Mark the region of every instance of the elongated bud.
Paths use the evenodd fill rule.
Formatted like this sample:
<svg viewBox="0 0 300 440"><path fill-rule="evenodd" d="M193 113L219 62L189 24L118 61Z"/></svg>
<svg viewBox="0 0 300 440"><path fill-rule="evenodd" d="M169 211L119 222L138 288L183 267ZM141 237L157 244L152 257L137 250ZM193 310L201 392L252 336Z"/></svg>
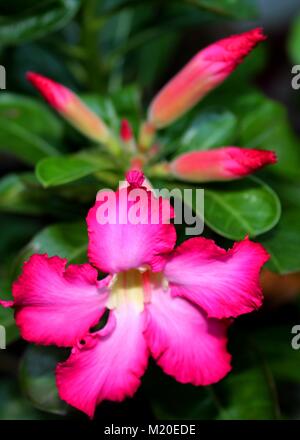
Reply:
<svg viewBox="0 0 300 440"><path fill-rule="evenodd" d="M113 141L110 131L103 121L93 112L70 90L64 86L46 77L29 71L26 76L29 81L35 86L49 104L67 120L71 124L77 129L92 140L103 143L107 145L116 152L117 146Z"/></svg>
<svg viewBox="0 0 300 440"><path fill-rule="evenodd" d="M210 91L223 82L242 61L247 54L260 42L266 38L259 27L250 31L223 39L209 46L194 56L188 64L172 79L168 82L153 100L149 107L148 119L151 124L157 128L161 128L170 124L194 106L202 98Z"/></svg>
<svg viewBox="0 0 300 440"><path fill-rule="evenodd" d="M124 119L121 122L120 133L120 137L128 151L133 153L136 152L136 145L134 137L132 128L128 120Z"/></svg>
<svg viewBox="0 0 300 440"><path fill-rule="evenodd" d="M224 181L238 179L254 172L266 165L276 163L276 156L274 152L270 151L254 149L247 149L235 147L225 147L206 151L196 151L184 154L175 159L169 166L169 171L179 179L194 182Z"/></svg>
<svg viewBox="0 0 300 440"><path fill-rule="evenodd" d="M121 122L120 135L121 139L125 142L128 142L132 140L133 138L133 134L132 129L128 121L129 120L123 119Z"/></svg>
<svg viewBox="0 0 300 440"><path fill-rule="evenodd" d="M139 146L142 151L148 150L152 145L155 135L156 130L154 126L150 123L149 122L145 122L141 125L140 129L139 138Z"/></svg>

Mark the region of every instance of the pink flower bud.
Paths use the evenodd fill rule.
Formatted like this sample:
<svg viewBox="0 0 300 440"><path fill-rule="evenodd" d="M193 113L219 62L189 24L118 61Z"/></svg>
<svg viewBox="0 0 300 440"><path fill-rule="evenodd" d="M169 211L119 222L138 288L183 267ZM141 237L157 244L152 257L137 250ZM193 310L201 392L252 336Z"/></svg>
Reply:
<svg viewBox="0 0 300 440"><path fill-rule="evenodd" d="M88 137L96 141L106 143L110 137L109 130L102 120L85 105L72 91L60 84L46 77L32 72L27 72L27 78L38 90L49 104L76 128Z"/></svg>
<svg viewBox="0 0 300 440"><path fill-rule="evenodd" d="M247 149L235 147L225 147L206 151L196 151L180 155L170 164L169 169L173 175L182 180L197 182L222 181L238 179L254 172L266 165L276 163L277 160L274 152L270 151L254 149Z"/></svg>
<svg viewBox="0 0 300 440"><path fill-rule="evenodd" d="M122 140L126 143L131 141L132 139L133 141L133 134L132 129L128 120L127 119L123 119L121 122L120 132L120 136Z"/></svg>
<svg viewBox="0 0 300 440"><path fill-rule="evenodd" d="M148 119L151 124L157 128L161 128L170 124L190 109L202 98L210 91L223 82L243 60L246 55L260 42L266 38L259 27L250 31L223 39L209 46L193 57L190 61L174 78L170 80L156 96L151 103L149 110Z"/></svg>

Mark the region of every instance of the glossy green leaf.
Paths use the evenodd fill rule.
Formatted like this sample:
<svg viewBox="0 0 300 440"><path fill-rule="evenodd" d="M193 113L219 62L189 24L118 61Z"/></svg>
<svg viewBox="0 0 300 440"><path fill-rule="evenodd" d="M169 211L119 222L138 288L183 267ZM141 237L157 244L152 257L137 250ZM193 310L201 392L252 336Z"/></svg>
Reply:
<svg viewBox="0 0 300 440"><path fill-rule="evenodd" d="M239 99L235 106L237 114L240 115L239 132L239 141L241 146L249 148L259 148L272 150L276 152L278 157L278 163L267 169L271 172L292 178L300 176L300 154L299 141L293 132L289 123L286 110L281 104L270 100L259 94L255 94L246 95Z"/></svg>
<svg viewBox="0 0 300 440"><path fill-rule="evenodd" d="M24 128L15 121L2 118L0 120L0 150L7 151L25 162L29 164L34 164L45 157L58 154L57 150L45 140L30 131L30 127Z"/></svg>
<svg viewBox="0 0 300 440"><path fill-rule="evenodd" d="M10 44L21 43L41 37L62 27L75 15L80 5L80 1L76 0L41 0L37 2L34 0L27 0L25 5L19 1L8 3L6 1L0 19L0 38L1 44Z"/></svg>
<svg viewBox="0 0 300 440"><path fill-rule="evenodd" d="M65 359L65 351L54 347L45 347L29 346L26 351L23 357L20 370L20 379L22 390L33 406L40 410L59 415L65 415L68 410L68 405L59 398L55 378L55 368L58 363Z"/></svg>
<svg viewBox="0 0 300 440"><path fill-rule="evenodd" d="M49 141L55 141L56 143L61 139L63 132L63 124L44 104L34 99L12 93L2 92L0 95L0 119L14 122L27 131L43 138L43 137Z"/></svg>
<svg viewBox="0 0 300 440"><path fill-rule="evenodd" d="M237 124L237 120L233 113L225 110L218 110L216 109L200 113L200 115L194 118L191 123L186 129L182 137L178 141L179 147L175 154L180 154L186 152L196 150L206 150L215 147L223 147L221 146L231 145L234 139Z"/></svg>
<svg viewBox="0 0 300 440"><path fill-rule="evenodd" d="M255 237L271 229L278 223L281 212L280 202L275 192L268 186L258 179L250 176L249 178L231 183L211 186L205 189L205 221L211 229L223 236L235 240L242 240L247 234L250 237Z"/></svg>
<svg viewBox="0 0 300 440"><path fill-rule="evenodd" d="M89 175L98 171L104 171L111 168L113 166L112 161L103 155L101 156L87 152L83 152L78 154L70 156L64 156L47 158L38 163L36 170L37 179L41 182L44 187L47 187L61 185L72 182L81 178Z"/></svg>
<svg viewBox="0 0 300 440"><path fill-rule="evenodd" d="M299 271L300 269L300 256L299 252L300 246L300 208L284 208L282 214L281 218L277 226L267 234L260 238L262 243L269 253L271 258L267 264L271 270L283 274Z"/></svg>
<svg viewBox="0 0 300 440"><path fill-rule="evenodd" d="M234 240L241 240L247 235L250 237L255 237L271 229L278 223L281 213L281 207L279 199L275 192L271 188L256 177L249 177L239 181L209 185L201 188L204 189L204 222L214 231L224 237ZM197 188L202 189L195 185L179 182L154 181L154 187L172 189L176 188L181 190L182 194L184 189L190 189L194 190L193 200L188 200L187 203L192 204L192 209L201 219L203 216L203 212L197 212L197 206L195 197ZM203 209L201 203L199 208Z"/></svg>

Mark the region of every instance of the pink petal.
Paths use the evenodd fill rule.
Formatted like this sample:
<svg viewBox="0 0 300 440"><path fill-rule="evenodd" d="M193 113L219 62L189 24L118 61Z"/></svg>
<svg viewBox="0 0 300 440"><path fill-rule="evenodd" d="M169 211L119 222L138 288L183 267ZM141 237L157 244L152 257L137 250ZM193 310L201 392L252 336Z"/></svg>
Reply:
<svg viewBox="0 0 300 440"><path fill-rule="evenodd" d="M202 307L210 317L220 318L233 317L249 312L260 307L263 299L259 279L260 269L269 257L264 248L259 244L246 239L235 244L233 248L227 251L219 247L211 240L203 238L194 238L186 241L175 250L165 267L165 275L170 283L172 295L185 297Z"/></svg>
<svg viewBox="0 0 300 440"><path fill-rule="evenodd" d="M87 333L90 328L97 324L105 310L105 305L107 298L106 287L98 285L97 278L97 271L88 264L65 267L67 261L58 257L51 257L35 254L24 265L22 274L13 285L14 306L16 311L15 318L23 338L31 342L45 345L54 344L61 346L72 346Z"/></svg>
<svg viewBox="0 0 300 440"><path fill-rule="evenodd" d="M225 147L206 151L195 151L181 155L174 160L170 165L171 173L181 180L196 182L219 181L231 180L240 178L252 173L267 165L276 163L276 156L274 152L270 151L254 149L247 149L235 147Z"/></svg>
<svg viewBox="0 0 300 440"><path fill-rule="evenodd" d="M146 307L146 324L145 337L149 345L150 352L164 372L172 376L181 383L191 383L195 385L209 385L222 379L231 370L230 363L231 358L226 349L227 340L226 335L227 323L213 319L208 319L206 315L201 309L182 298L174 298L167 292L162 290L154 292L151 302Z"/></svg>
<svg viewBox="0 0 300 440"><path fill-rule="evenodd" d="M146 369L148 358L148 351L142 331L144 323L143 314L137 312L135 308L125 303L123 307L111 312L107 326L102 330L87 337L85 344L73 349L70 358L65 362L58 365L56 372L58 390L61 398L71 405L93 417L96 405L104 400L121 401L127 397L131 397L136 391L140 384L140 379Z"/></svg>
<svg viewBox="0 0 300 440"><path fill-rule="evenodd" d="M138 187L140 180L139 176L134 174L139 172L135 171L130 173L130 178L134 180L133 184L114 193L105 192L101 201L98 195L96 204L88 213L87 220L89 241L88 254L90 261L102 271L108 273L115 273L148 265L155 271L159 271L165 260L164 255L168 253L173 249L176 239L176 232L173 224L168 223L173 215L173 211L168 201L161 198L157 199L152 192L143 187ZM132 214L135 206L140 206L138 222L132 221ZM109 217L106 224L103 220L105 215L104 210L109 205ZM136 199L137 192L142 198Z"/></svg>

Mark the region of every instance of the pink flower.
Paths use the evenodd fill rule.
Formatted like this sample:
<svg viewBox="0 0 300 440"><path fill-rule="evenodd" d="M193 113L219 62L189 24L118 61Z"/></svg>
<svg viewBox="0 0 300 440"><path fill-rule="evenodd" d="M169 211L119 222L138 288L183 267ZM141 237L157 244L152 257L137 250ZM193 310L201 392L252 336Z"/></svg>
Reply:
<svg viewBox="0 0 300 440"><path fill-rule="evenodd" d="M216 87L224 81L243 60L246 55L260 42L266 39L260 27L241 34L228 37L221 40L209 46L194 56L186 66L173 78L166 84L153 100L150 106L148 116L148 122L157 128L162 128L170 124L190 109L202 98L210 91Z"/></svg>
<svg viewBox="0 0 300 440"><path fill-rule="evenodd" d="M167 221L173 214L168 201L156 198L143 184L143 176L138 170L127 174L128 185L117 191L116 225L99 221L99 214L104 203L102 196L90 210L87 217L89 243L88 248L89 264L66 266L67 261L56 256L34 255L24 265L22 274L13 285L13 302L2 301L2 306L14 306L16 322L23 337L33 343L46 345L53 344L64 347L72 347L71 355L66 361L58 365L56 372L58 390L62 399L92 417L97 404L106 399L118 401L134 394L146 369L149 355L153 357L163 370L180 382L203 386L219 381L230 371L230 355L226 350L228 319L261 307L262 293L259 284L260 267L268 260L268 254L261 245L245 239L227 251L219 247L211 240L200 238L189 239L175 249L176 234L174 225ZM140 206L141 223L135 224L127 221L131 210L135 205L133 194L137 188L146 200ZM99 330L92 329L109 309L108 322ZM99 282L98 270L110 274ZM149 222L150 217L156 213L158 222Z"/></svg>
<svg viewBox="0 0 300 440"><path fill-rule="evenodd" d="M168 166L169 171L179 179L188 181L197 182L221 181L237 179L253 173L266 165L277 163L276 154L272 151L253 149L249 149L234 147L224 147L205 151L195 151L183 154L174 159Z"/></svg>

